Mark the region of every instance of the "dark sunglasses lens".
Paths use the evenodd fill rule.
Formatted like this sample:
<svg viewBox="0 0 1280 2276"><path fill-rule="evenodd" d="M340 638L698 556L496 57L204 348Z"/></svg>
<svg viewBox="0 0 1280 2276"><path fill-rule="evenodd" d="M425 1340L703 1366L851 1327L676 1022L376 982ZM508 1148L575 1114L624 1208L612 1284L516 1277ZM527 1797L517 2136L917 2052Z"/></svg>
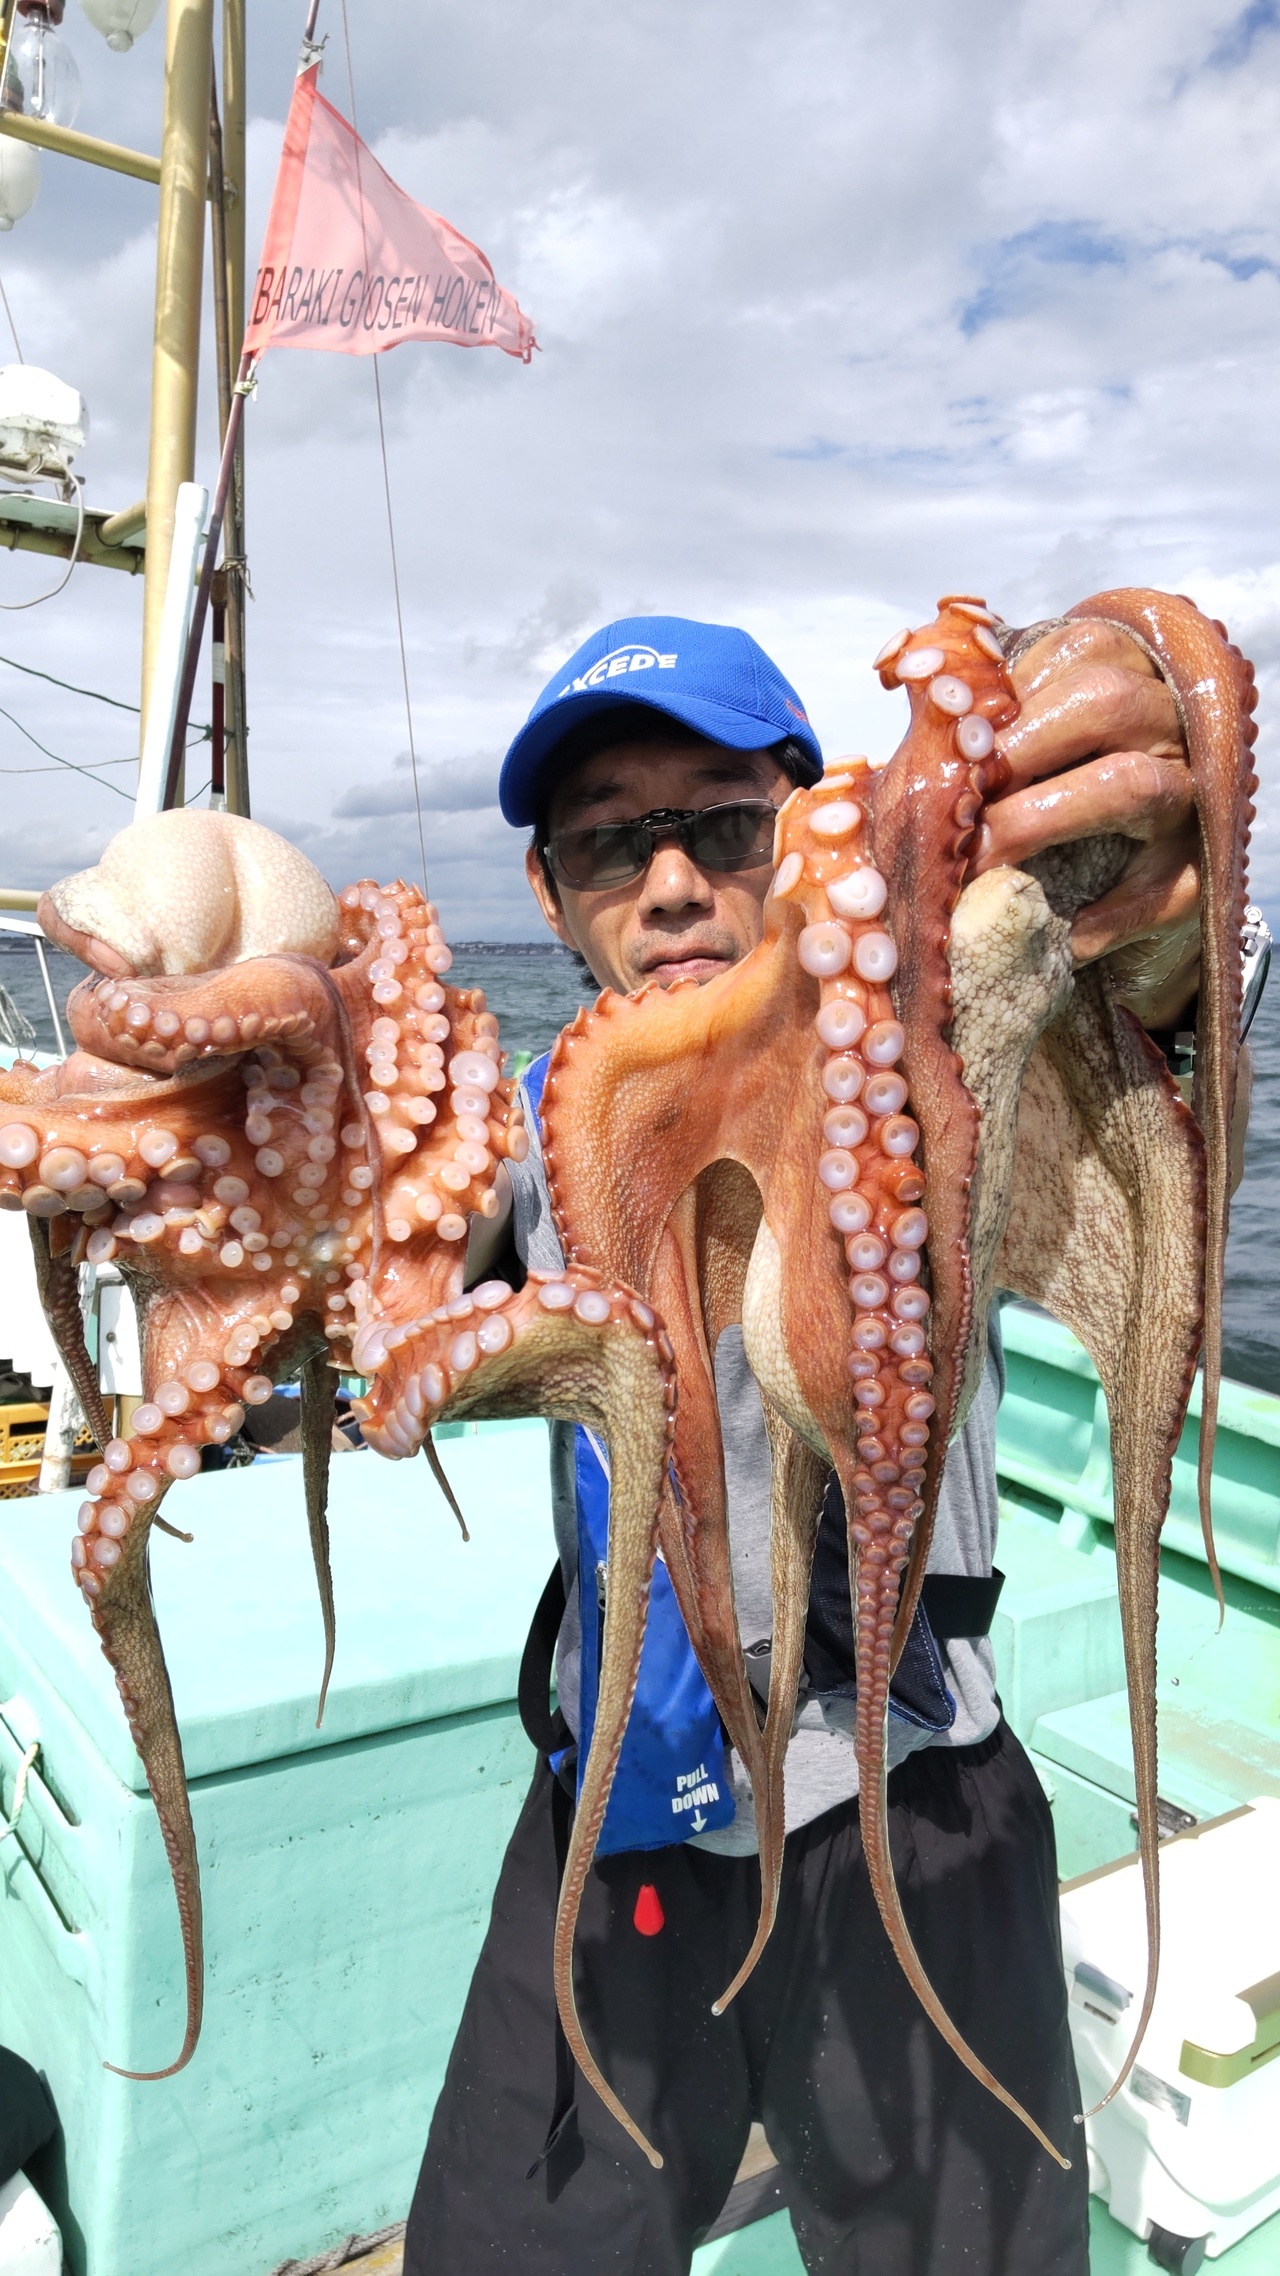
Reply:
<svg viewBox="0 0 1280 2276"><path fill-rule="evenodd" d="M654 851L655 826L648 818L563 833L551 841L546 852L556 880L573 889L603 888L631 881L646 869ZM731 871L764 864L771 858L776 812L768 802L747 801L728 804L686 816L673 831L692 859L710 870Z"/></svg>
<svg viewBox="0 0 1280 2276"><path fill-rule="evenodd" d="M692 858L706 868L730 871L757 865L770 858L776 817L772 805L744 802L710 809L687 825L686 841Z"/></svg>
<svg viewBox="0 0 1280 2276"><path fill-rule="evenodd" d="M642 873L652 853L652 836L644 822L627 822L565 833L553 840L548 849L553 873L561 883L579 889L622 883Z"/></svg>

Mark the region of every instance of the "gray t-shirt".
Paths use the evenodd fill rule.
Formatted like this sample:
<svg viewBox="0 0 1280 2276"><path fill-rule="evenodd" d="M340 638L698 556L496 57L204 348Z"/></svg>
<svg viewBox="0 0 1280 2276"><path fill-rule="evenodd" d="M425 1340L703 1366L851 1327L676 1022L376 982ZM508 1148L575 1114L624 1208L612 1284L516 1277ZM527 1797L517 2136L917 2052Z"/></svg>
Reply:
<svg viewBox="0 0 1280 2276"><path fill-rule="evenodd" d="M743 1647L773 1634L770 1570L770 1452L759 1393L746 1359L740 1327L723 1332L714 1359L724 1449L732 1572ZM992 1315L987 1366L969 1418L948 1452L927 1570L983 1578L991 1573L997 1526L995 1419L1004 1379L998 1324ZM854 1701L847 1696L804 1689L800 1694L785 1766L786 1828L790 1832L858 1793L858 1774L852 1739ZM890 1768L924 1745L969 1746L988 1736L1000 1719L990 1641L953 1639L940 1647L944 1678L956 1705L955 1722L941 1733L891 1715L888 1742ZM550 1425L553 1520L568 1601L557 1649L557 1682L562 1711L571 1728L576 1724L580 1655L573 1427ZM518 1254L534 1270L557 1271L564 1263L552 1220L537 1135L537 1118L525 1100L532 1146L524 1164L508 1164L514 1192L514 1235ZM758 1847L749 1779L735 1749L729 1759L736 1810L732 1823L692 1839L695 1846L723 1855L752 1855Z"/></svg>

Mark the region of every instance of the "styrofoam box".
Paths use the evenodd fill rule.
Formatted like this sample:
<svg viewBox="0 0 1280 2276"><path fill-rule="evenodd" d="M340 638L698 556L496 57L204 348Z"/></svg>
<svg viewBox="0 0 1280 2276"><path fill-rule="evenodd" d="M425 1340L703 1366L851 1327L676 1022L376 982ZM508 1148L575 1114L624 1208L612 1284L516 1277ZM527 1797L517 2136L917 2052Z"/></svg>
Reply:
<svg viewBox="0 0 1280 2276"><path fill-rule="evenodd" d="M1166 1842L1161 1849L1162 1956L1156 2006L1130 2077L1111 2104L1087 2121L1091 2186L1121 2223L1142 2239L1155 2225L1178 2236L1207 2239L1207 2257L1215 2258L1280 2209L1280 1802L1268 1796ZM1073 2040L1086 2108L1108 2091L1121 2066L1141 2003L1148 1947L1138 1864L1126 1861L1082 1877L1062 1890L1061 1918Z"/></svg>
<svg viewBox="0 0 1280 2276"><path fill-rule="evenodd" d="M534 1421L451 1437L441 1451L473 1536L466 1545L424 1462L389 1463L366 1451L334 1458L330 1509L339 1647L323 1730L314 1727L323 1644L297 1458L198 1478L174 1491L167 1513L197 1536L191 1546L153 1535L153 1584L184 1744L205 1895L206 2001L202 2040L187 2070L158 2084L126 2080L102 2067L159 2068L176 2054L185 2013L179 1928L159 1826L105 1660L68 1570L78 1494L0 1503L0 1804L8 1811L23 1747L37 1733L42 1750L0 1872L0 2037L46 2075L66 2136L65 2200L50 2192L73 2276L247 2276L404 2217L503 1851L533 1766L514 1706L519 1656L553 1553L544 1426Z"/></svg>

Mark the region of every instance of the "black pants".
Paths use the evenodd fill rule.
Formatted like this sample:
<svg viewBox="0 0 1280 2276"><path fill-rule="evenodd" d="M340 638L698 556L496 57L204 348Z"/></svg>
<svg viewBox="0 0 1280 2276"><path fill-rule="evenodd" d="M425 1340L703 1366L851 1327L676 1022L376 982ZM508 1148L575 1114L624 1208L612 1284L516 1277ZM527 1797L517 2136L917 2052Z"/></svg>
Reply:
<svg viewBox="0 0 1280 2276"><path fill-rule="evenodd" d="M1058 1939L1056 1860L1049 1809L1023 1749L1005 1726L969 1750L926 1749L890 1778L893 1856L908 1922L931 1979L960 2031L1074 2163L1065 2177L1018 2123L968 2076L919 2009L884 1938L865 1871L856 1802L834 1809L787 1839L778 1923L758 1969L721 2020L710 2014L755 1928L759 1881L755 1859L722 1859L685 1846L603 1860L588 1879L576 1943L580 2013L603 2070L666 2159L655 2173L579 2079L576 2111L531 2179L557 2098L551 1935L557 1888L551 1776L541 1763L503 1864L491 1919L435 2114L408 2225L404 2276L482 2276L501 2268L537 2276L679 2276L727 2197L753 2119L760 2119L783 2171L793 2225L806 2270L847 2276L1087 2276L1087 2177ZM633 1920L643 1885L656 1888L666 1925L643 1936Z"/></svg>

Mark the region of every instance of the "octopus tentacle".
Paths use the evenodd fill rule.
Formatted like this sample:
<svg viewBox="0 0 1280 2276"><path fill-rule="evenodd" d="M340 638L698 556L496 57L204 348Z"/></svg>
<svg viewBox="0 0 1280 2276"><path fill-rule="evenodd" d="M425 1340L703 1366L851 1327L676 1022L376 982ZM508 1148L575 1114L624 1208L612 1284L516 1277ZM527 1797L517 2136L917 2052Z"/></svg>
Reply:
<svg viewBox="0 0 1280 2276"><path fill-rule="evenodd" d="M1205 618L1190 599L1124 588L1100 593L1070 612L1072 618L1099 618L1140 640L1175 695L1184 724L1201 836L1202 944L1193 1107L1207 1142L1202 1408L1200 1422L1198 1487L1202 1533L1222 1619L1226 1606L1212 1532L1211 1487L1221 1373L1222 1295L1230 1186L1230 1134L1236 1094L1242 996L1240 948L1247 895L1247 850L1257 779L1250 754L1258 732L1252 715L1259 697L1251 664L1229 640L1225 625Z"/></svg>
<svg viewBox="0 0 1280 2276"><path fill-rule="evenodd" d="M765 1783L762 1739L738 1635L729 1551L724 1462L713 1370L718 1330L740 1311L740 1283L745 1270L742 1187L710 1173L722 1167L690 1113L685 1072L674 1059L666 1070L662 1036L673 997L699 1033L702 991L691 985L665 992L653 987L627 999L607 991L562 1034L553 1053L542 1100L543 1158L554 1211L559 1205L563 1157L574 1199L572 1222L559 1221L563 1248L574 1264L588 1265L605 1255L621 1281L638 1289L658 1314L675 1354L680 1391L673 1455L674 1491L663 1500L659 1535L677 1603L720 1715L755 1787ZM595 1126L604 1158L611 1152L610 1122L635 1143L633 1088L652 1100L658 1161L651 1162L643 1140L626 1198L598 1191L599 1211L583 1208L584 1149ZM597 1043L606 1034L610 1069L622 1087L606 1100L583 1088L579 1075L594 1068ZM777 1828L766 1818L760 1828L762 1867L772 1884ZM758 1220L758 1195L746 1202L751 1230ZM701 1297L717 1283L710 1321Z"/></svg>
<svg viewBox="0 0 1280 2276"><path fill-rule="evenodd" d="M235 969L237 985L250 1009L230 1010L229 975L169 976L129 980L85 979L73 992L68 1003L68 1020L80 1049L110 1058L116 1064L158 1073L174 1073L200 1058L229 1057L262 1044L286 1045L299 1056L328 1025L329 1002L324 968L307 959L280 956Z"/></svg>
<svg viewBox="0 0 1280 2276"><path fill-rule="evenodd" d="M875 660L883 686L907 688L913 713L905 742L868 788L872 841L879 870L893 882L892 912L897 953L894 1000L903 1035L902 1064L922 1138L923 1167L930 1191L933 1389L938 1405L921 1520L916 1529L894 1630L894 1662L905 1643L922 1586L947 1444L962 1419L961 1390L974 1387L968 1353L975 1338L969 1239L970 1190L978 1154L980 1115L951 1041L952 989L947 937L984 801L1008 779L995 739L1018 709L992 613L976 595L942 596L935 622L892 643Z"/></svg>
<svg viewBox="0 0 1280 2276"><path fill-rule="evenodd" d="M672 1440L676 1391L671 1346L648 1304L585 1267L568 1265L560 1274L533 1273L519 1294L498 1280L482 1284L441 1310L438 1318L409 1322L389 1333L369 1399L362 1406L365 1435L378 1450L402 1458L429 1442L429 1423L438 1416L497 1417L534 1412L595 1427L605 1439L612 1460L604 1650L596 1717L559 1895L554 1945L555 1990L566 2040L583 2076L655 2167L663 2161L604 2077L583 2033L573 1987L573 1940L581 1899L608 1803L635 1689L658 1532L658 1511Z"/></svg>
<svg viewBox="0 0 1280 2276"><path fill-rule="evenodd" d="M428 1430L423 1443L423 1450L433 1477L458 1523L463 1541L468 1543L471 1537L465 1518L439 1456L432 1435Z"/></svg>
<svg viewBox="0 0 1280 2276"><path fill-rule="evenodd" d="M821 1366L814 1364L804 1311L813 1263L792 1237L783 1277L783 1334L808 1404L823 1431L847 1504L858 1682L854 1722L864 1849L873 1893L896 1957L926 2011L952 2051L1064 2168L1069 2165L1035 2120L993 2076L960 2035L930 1985L903 1915L888 1844L887 1729L895 1630L913 1543L926 1516L926 1444L932 1438L936 1473L945 1426L933 1390L936 1360L925 1355L921 1320L931 1316L929 1297L919 1284L921 1251L927 1239L936 1284L940 1245L932 1216L935 1196L916 1161L923 1130L906 1112L906 1084L879 1071L905 1058L905 1023L884 1015L877 996L897 970L897 939L877 925L880 873L858 841L864 808L876 795L866 767L849 784L837 777L787 803L779 822L780 863L775 886L802 896L809 921L796 944L799 957L821 976L824 999L815 1024L823 1043L837 1043L861 1071L858 1123L823 1135L845 1141L820 1158L816 1169L837 1231L850 1206L863 1229L846 1236L854 1320L847 1370L853 1382L854 1429ZM965 726L973 686L949 674L923 714L926 741L935 740L934 710ZM934 1068L922 1093L939 1135L934 1162L949 1139L947 1086ZM954 779L944 767L938 799L951 807L951 828L967 838L973 820L955 811ZM973 1319L967 1236L957 1309L967 1339ZM935 680L948 652L928 643L902 651L902 664L919 652ZM964 1351L952 1358L947 1398L956 1411ZM916 720L896 761L905 774L915 765ZM991 730L957 737L959 752L971 738L986 761ZM991 691L1000 716L1014 709L1002 680ZM843 904L857 913L839 923L829 913ZM851 785L863 793L860 803L846 797ZM953 1065L948 1088L962 1089ZM865 866L846 869L856 852Z"/></svg>
<svg viewBox="0 0 1280 2276"><path fill-rule="evenodd" d="M543 1097L544 1161L554 1206L565 1192L572 1197L572 1222L562 1222L565 1252L579 1260L602 1258L657 1311L673 1347L680 1390L674 1446L675 1493L665 1502L660 1523L662 1547L681 1614L715 1702L758 1796L768 1792L763 1744L737 1630L730 1561L723 1456L712 1369L718 1321L708 1327L702 1308L701 1270L709 1250L741 1255L742 1190L714 1178L702 1188L703 1175L727 1159L744 1163L741 1149L719 1144L714 1114L727 1103L690 1086L690 1073L712 1048L719 982L706 988L650 989L626 1000L607 993L564 1034L553 1054ZM763 1901L767 1904L780 1867L781 1830L765 1808L758 1812ZM621 1158L624 1146L629 1161L626 1195L592 1175L592 1160ZM745 981L759 981L763 1010L768 968L757 959ZM782 1050L784 1021L768 1022ZM722 1239L707 1229L728 1214ZM746 1053L740 1079L754 1080Z"/></svg>
<svg viewBox="0 0 1280 2276"><path fill-rule="evenodd" d="M109 1440L101 1462L88 1476L71 1562L107 1658L113 1669L132 1736L144 1765L170 1864L183 1940L187 2008L183 2044L173 2063L158 2071L125 2070L122 2076L156 2079L173 2075L190 2061L199 2036L203 2003L202 1913L199 1874L180 1737L151 1595L147 1540L161 1500L175 1480L194 1475L200 1468L200 1445L223 1443L243 1421L242 1397L252 1402L271 1394L267 1378L228 1378L213 1361L194 1359L156 1386L155 1396L135 1409L129 1437Z"/></svg>
<svg viewBox="0 0 1280 2276"><path fill-rule="evenodd" d="M1078 979L1072 998L1033 1055L1023 1087L1016 1189L998 1269L1004 1285L1043 1304L1078 1334L1099 1370L1112 1420L1116 1545L1148 1934L1147 1978L1137 2029L1111 2094L1127 2077L1152 2010L1160 1952L1155 1680L1159 1540L1168 1500L1172 1460L1194 1375L1199 1332L1204 1205L1204 1148L1196 1125L1173 1085L1161 1056L1129 1014L1113 1003L1106 975L1090 971ZM1096 1267L1101 1254L1109 1260L1105 1276Z"/></svg>
<svg viewBox="0 0 1280 2276"><path fill-rule="evenodd" d="M768 1848L761 1846L761 1873L769 1875L767 1900L763 1903L751 1946L727 1989L713 2003L712 2014L721 2015L753 1972L775 1921L782 1866L781 1829L785 1828L784 1764L791 1734L803 1660L810 1582L827 1474L823 1457L764 1401L764 1414L771 1447L771 1558L774 1615L768 1707L763 1731L764 1795L758 1816L780 1829Z"/></svg>
<svg viewBox="0 0 1280 2276"><path fill-rule="evenodd" d="M603 1339L599 1357L601 1378L596 1393L599 1424L608 1441L611 1465L608 1576L603 1654L595 1724L563 1874L555 1928L554 1967L557 2002L568 2046L585 2079L656 2169L664 2162L606 2081L585 2040L577 2010L573 1979L573 1939L581 1898L604 1819L634 1696L658 1537L658 1509L653 1496L653 1480L662 1475L669 1453L676 1384L651 1329L638 1341L633 1335Z"/></svg>
<svg viewBox="0 0 1280 2276"><path fill-rule="evenodd" d="M28 1218L39 1298L58 1352L100 1451L112 1435L95 1370L86 1345L78 1271L65 1247L54 1250L51 1225L41 1216L32 1213Z"/></svg>
<svg viewBox="0 0 1280 2276"><path fill-rule="evenodd" d="M300 1372L300 1428L307 1521L323 1619L325 1653L315 1727L321 1727L336 1649L336 1626L327 1507L334 1409L333 1380L328 1354L321 1347L303 1362Z"/></svg>

